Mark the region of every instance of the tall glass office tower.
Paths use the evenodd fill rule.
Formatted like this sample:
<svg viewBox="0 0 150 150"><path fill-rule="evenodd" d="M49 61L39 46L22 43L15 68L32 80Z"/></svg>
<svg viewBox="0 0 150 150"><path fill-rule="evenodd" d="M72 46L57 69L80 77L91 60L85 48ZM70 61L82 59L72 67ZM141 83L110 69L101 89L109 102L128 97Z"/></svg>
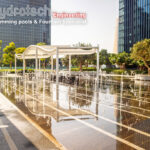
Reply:
<svg viewBox="0 0 150 150"><path fill-rule="evenodd" d="M127 51L125 52L130 52L130 48L137 42L146 38L150 38L150 0L119 0L119 40L118 51L120 52Z"/></svg>
<svg viewBox="0 0 150 150"><path fill-rule="evenodd" d="M35 21L39 21L40 19L45 20L50 20L51 18L49 14L48 16L48 12L50 10L51 6L51 0L0 0L0 40L2 40L2 47L5 47L8 43L13 42L16 44L16 47L26 47L32 44L35 44L39 42L44 42L48 44L51 44L51 24L43 24ZM21 24L17 24L16 26L15 21L20 21ZM43 10L45 6L47 10L43 12ZM43 14L42 16L42 12L47 13L47 14ZM21 21L26 21L23 23L24 22L21 23ZM30 22L33 21L32 23Z"/></svg>

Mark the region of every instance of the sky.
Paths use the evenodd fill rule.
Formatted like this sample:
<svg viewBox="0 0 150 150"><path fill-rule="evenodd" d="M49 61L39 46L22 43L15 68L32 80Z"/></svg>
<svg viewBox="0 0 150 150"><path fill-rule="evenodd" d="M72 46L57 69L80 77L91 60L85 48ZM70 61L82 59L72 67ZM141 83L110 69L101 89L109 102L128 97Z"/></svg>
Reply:
<svg viewBox="0 0 150 150"><path fill-rule="evenodd" d="M102 50L103 48L108 50L108 52L112 52L114 43L115 34L116 20L118 16L118 10L119 0L52 0L52 11L63 12L61 11L70 12L86 12L87 14L87 23L83 25L52 25L52 45L71 45L79 43L77 42L86 43L90 43L94 46L95 46L99 45Z"/></svg>

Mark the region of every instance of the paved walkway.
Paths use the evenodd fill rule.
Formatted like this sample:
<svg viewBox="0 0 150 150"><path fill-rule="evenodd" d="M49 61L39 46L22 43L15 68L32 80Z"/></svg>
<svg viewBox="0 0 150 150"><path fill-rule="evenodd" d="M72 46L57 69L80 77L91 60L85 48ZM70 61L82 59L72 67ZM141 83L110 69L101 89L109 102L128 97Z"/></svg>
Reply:
<svg viewBox="0 0 150 150"><path fill-rule="evenodd" d="M56 150L60 149L58 148L48 139L32 125L21 115L20 114L2 94L0 94L0 150L43 150Z"/></svg>
<svg viewBox="0 0 150 150"><path fill-rule="evenodd" d="M0 141L0 149L5 150L27 150L25 149L32 150L37 150L37 149L23 134L10 122L4 114L0 112L0 139L3 139L1 140Z"/></svg>

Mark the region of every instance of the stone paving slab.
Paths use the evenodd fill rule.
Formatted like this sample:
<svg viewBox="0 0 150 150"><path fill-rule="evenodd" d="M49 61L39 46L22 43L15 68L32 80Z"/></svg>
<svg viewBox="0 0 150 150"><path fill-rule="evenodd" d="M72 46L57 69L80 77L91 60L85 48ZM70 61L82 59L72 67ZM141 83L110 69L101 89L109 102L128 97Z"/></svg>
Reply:
<svg viewBox="0 0 150 150"><path fill-rule="evenodd" d="M0 129L3 130L1 131L6 130L13 142L16 148L13 148L14 149L23 150L27 149L28 150L37 150L37 149L23 134L11 123L4 114L0 112L0 116L2 116L3 115L3 117L0 117L0 123L1 121L3 125L7 125L8 127ZM9 146L8 140L9 140L5 134L5 132L1 132L2 138L5 139L5 143L4 141L3 145L7 145ZM12 149L12 146L10 144L10 149Z"/></svg>
<svg viewBox="0 0 150 150"><path fill-rule="evenodd" d="M57 150L61 148L58 148L46 137L40 132L19 113L11 104L8 100L6 100L4 96L0 93L0 150L39 150Z"/></svg>
<svg viewBox="0 0 150 150"><path fill-rule="evenodd" d="M1 130L0 131L0 149L3 150L9 150L9 147L6 140L5 139L3 134Z"/></svg>

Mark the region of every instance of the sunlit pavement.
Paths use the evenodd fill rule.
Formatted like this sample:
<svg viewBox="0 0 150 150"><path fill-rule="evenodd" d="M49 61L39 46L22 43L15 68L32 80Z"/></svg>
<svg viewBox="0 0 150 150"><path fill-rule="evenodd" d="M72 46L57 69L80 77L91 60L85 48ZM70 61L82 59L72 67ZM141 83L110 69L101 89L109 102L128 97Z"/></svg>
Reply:
<svg viewBox="0 0 150 150"><path fill-rule="evenodd" d="M9 102L0 94L0 150L35 150L39 149L44 150L57 150L56 146L52 143L43 135L36 129L25 119L20 115L18 111L13 108Z"/></svg>

